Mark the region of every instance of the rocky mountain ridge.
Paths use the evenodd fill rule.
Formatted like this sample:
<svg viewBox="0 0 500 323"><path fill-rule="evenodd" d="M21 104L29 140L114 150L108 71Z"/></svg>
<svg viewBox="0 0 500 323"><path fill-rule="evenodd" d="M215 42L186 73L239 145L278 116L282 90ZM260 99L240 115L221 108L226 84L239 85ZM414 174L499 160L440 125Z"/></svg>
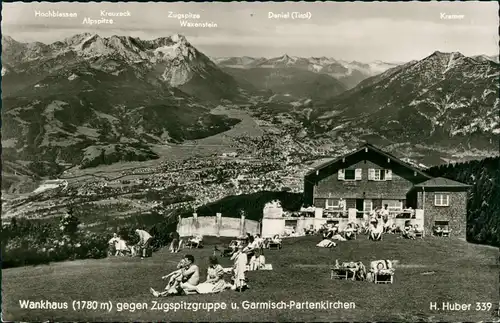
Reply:
<svg viewBox="0 0 500 323"><path fill-rule="evenodd" d="M285 54L281 56L267 59L267 58L238 57L212 58L215 63L222 67L247 69L258 68L283 69L290 68L298 69L331 76L343 83L346 88L352 88L365 79L383 72L391 68L398 66L400 64L377 61L366 63L351 61L340 60L329 57L303 57L291 56Z"/></svg>
<svg viewBox="0 0 500 323"><path fill-rule="evenodd" d="M465 56L458 52L446 53L437 51L423 59L409 63L389 70L384 73L361 82L357 87L332 99L323 108L318 110L314 124L319 132L334 133L338 134L347 131L351 134L363 134L392 142L426 143L438 146L464 150L477 148L478 149L497 150L500 137L499 96L499 64L489 60Z"/></svg>
<svg viewBox="0 0 500 323"><path fill-rule="evenodd" d="M240 98L240 88L232 77L224 73L209 59L195 48L182 36L177 35L145 41L136 38L115 36L104 38L94 34L80 34L52 44L18 42L7 36L2 36L2 104L2 137L3 155L5 159L30 165L32 171L39 174L57 173L62 165L76 165L87 167L127 160L145 160L159 157L152 151L152 146L192 139L201 138L229 129L240 121L221 115L213 115L209 111L223 100Z"/></svg>

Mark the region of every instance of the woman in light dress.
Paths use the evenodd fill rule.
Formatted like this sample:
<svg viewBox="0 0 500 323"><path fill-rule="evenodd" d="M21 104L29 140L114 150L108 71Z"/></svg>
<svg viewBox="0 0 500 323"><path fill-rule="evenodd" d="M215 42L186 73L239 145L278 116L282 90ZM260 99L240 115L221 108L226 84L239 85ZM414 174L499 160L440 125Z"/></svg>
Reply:
<svg viewBox="0 0 500 323"><path fill-rule="evenodd" d="M207 280L196 287L196 291L200 294L204 294L217 293L221 292L228 287L229 287L227 283L223 279L224 272L223 268L219 263L217 257L211 256L209 259L209 266L207 270Z"/></svg>
<svg viewBox="0 0 500 323"><path fill-rule="evenodd" d="M245 273L247 270L248 256L243 250L243 245L238 245L238 251L231 256L231 260L234 260L233 270L234 274L233 278L234 280L234 284L231 288L234 290L241 289L246 286L246 278Z"/></svg>

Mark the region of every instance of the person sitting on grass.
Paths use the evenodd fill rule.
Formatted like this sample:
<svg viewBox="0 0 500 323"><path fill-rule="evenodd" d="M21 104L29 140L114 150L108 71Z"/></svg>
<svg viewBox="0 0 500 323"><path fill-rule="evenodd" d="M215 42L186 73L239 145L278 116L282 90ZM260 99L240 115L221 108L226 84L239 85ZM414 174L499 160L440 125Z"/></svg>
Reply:
<svg viewBox="0 0 500 323"><path fill-rule="evenodd" d="M258 247L258 248L261 252L262 254L264 247L264 240L261 236L260 234L256 234L254 238Z"/></svg>
<svg viewBox="0 0 500 323"><path fill-rule="evenodd" d="M190 239L189 242L188 242L192 249L193 248L199 248L203 240L203 236L199 235L196 235Z"/></svg>
<svg viewBox="0 0 500 323"><path fill-rule="evenodd" d="M258 270L264 267L265 265L265 259L264 255L262 255L260 250L256 250L254 254L251 258L249 264L250 270Z"/></svg>
<svg viewBox="0 0 500 323"><path fill-rule="evenodd" d="M200 277L199 271L199 267L194 263L194 257L191 255L186 255L184 259L179 263L178 267L181 266L180 270L174 272L175 277L171 278L167 287L168 289L164 292L160 293L152 288L150 288L151 293L156 297L173 295L177 295L182 293L187 294L191 294L196 292L196 287L199 283ZM161 278L166 279L168 275Z"/></svg>
<svg viewBox="0 0 500 323"><path fill-rule="evenodd" d="M391 227L389 228L388 233L393 234L395 234L398 228L395 223L392 223Z"/></svg>
<svg viewBox="0 0 500 323"><path fill-rule="evenodd" d="M384 233L386 233L390 231L392 226L394 222L392 217L389 213L386 220L384 220Z"/></svg>
<svg viewBox="0 0 500 323"><path fill-rule="evenodd" d="M283 239L281 239L279 234L276 234L274 237L273 235L272 242L277 244L281 244L282 240Z"/></svg>
<svg viewBox="0 0 500 323"><path fill-rule="evenodd" d="M117 234L118 233L114 233L112 238L108 241L108 255L110 256L115 255L113 256L117 256L119 253L117 246L117 245L119 238Z"/></svg>
<svg viewBox="0 0 500 323"><path fill-rule="evenodd" d="M348 223L346 228L344 230L344 234L346 239L349 240L354 238L355 230L352 224L353 223Z"/></svg>
<svg viewBox="0 0 500 323"><path fill-rule="evenodd" d="M141 259L144 259L152 241L152 237L147 231L139 229L134 230L139 237L139 241L137 245L142 251L142 255Z"/></svg>
<svg viewBox="0 0 500 323"><path fill-rule="evenodd" d="M377 222L374 222L369 234L369 239L375 241L377 241L382 240L383 228L383 226Z"/></svg>
<svg viewBox="0 0 500 323"><path fill-rule="evenodd" d="M227 288L231 288L231 285L225 282L223 278L224 274L224 269L219 263L217 257L211 256L209 259L209 266L207 270L207 277L206 281L196 286L196 292L200 294L204 294L217 293L221 292Z"/></svg>
<svg viewBox="0 0 500 323"><path fill-rule="evenodd" d="M172 253L178 253L180 248L180 236L178 232L176 230L175 232L171 232L170 235L169 235L172 240L170 247L171 254Z"/></svg>
<svg viewBox="0 0 500 323"><path fill-rule="evenodd" d="M410 225L406 225L403 231L402 236L403 238L410 239L414 239L416 238L415 231L414 227Z"/></svg>
<svg viewBox="0 0 500 323"><path fill-rule="evenodd" d="M247 255L249 261L254 254L256 250L259 250L259 241L257 240L252 236L250 236L249 239L249 244L243 250Z"/></svg>
<svg viewBox="0 0 500 323"><path fill-rule="evenodd" d="M180 282L182 281L181 276L182 278L182 271L188 267L189 263L184 257L177 265L177 270L174 271L167 275L161 277L162 280L169 278L169 280L165 288L165 292L157 292L151 287L150 290L154 296L165 296L178 294L178 290Z"/></svg>
<svg viewBox="0 0 500 323"><path fill-rule="evenodd" d="M414 231L416 235L418 233L423 235L424 230L417 225L419 224L415 224L414 227Z"/></svg>

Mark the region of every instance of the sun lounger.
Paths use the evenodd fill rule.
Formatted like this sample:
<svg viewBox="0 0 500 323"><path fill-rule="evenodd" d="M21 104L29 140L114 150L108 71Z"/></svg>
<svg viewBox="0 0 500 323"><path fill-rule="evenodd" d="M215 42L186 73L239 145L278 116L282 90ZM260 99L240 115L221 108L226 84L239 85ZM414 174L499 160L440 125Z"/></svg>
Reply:
<svg viewBox="0 0 500 323"><path fill-rule="evenodd" d="M377 260L370 263L370 273L373 277L373 281L377 284L393 284L394 270L391 260Z"/></svg>
<svg viewBox="0 0 500 323"><path fill-rule="evenodd" d="M355 275L356 271L352 268L344 268L342 267L338 268L332 267L331 270L331 279L335 279L333 278L340 279L344 279L346 280L350 278L353 280L355 279Z"/></svg>
<svg viewBox="0 0 500 323"><path fill-rule="evenodd" d="M269 241L268 245L268 249L271 250L278 250L282 249L282 245L281 241L277 240L271 240L273 241Z"/></svg>
<svg viewBox="0 0 500 323"><path fill-rule="evenodd" d="M337 278L338 279L364 280L366 277L365 273L366 273L364 265L360 262L345 262L335 266L331 268L331 279Z"/></svg>

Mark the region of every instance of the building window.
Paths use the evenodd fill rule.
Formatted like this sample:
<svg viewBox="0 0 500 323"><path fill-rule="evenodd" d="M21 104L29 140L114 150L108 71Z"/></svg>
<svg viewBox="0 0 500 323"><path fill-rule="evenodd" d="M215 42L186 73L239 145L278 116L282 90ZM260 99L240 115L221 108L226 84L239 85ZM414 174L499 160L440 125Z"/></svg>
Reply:
<svg viewBox="0 0 500 323"><path fill-rule="evenodd" d="M381 181L385 180L385 170L379 169L375 169L374 172L374 178L372 178L376 181Z"/></svg>
<svg viewBox="0 0 500 323"><path fill-rule="evenodd" d="M344 172L344 179L347 180L355 180L355 176L356 172L354 169L346 169Z"/></svg>
<svg viewBox="0 0 500 323"><path fill-rule="evenodd" d="M325 207L326 209L337 208L339 207L339 200L337 199L326 199L325 203Z"/></svg>
<svg viewBox="0 0 500 323"><path fill-rule="evenodd" d="M436 206L449 206L449 195L444 193L435 193L434 204Z"/></svg>
<svg viewBox="0 0 500 323"><path fill-rule="evenodd" d="M347 181L361 180L362 178L362 169L340 169L338 172L338 180Z"/></svg>
<svg viewBox="0 0 500 323"><path fill-rule="evenodd" d="M388 205L387 209L391 212L392 211L401 211L403 208L403 202L400 200L383 200L382 203L382 208L384 208L386 204Z"/></svg>
<svg viewBox="0 0 500 323"><path fill-rule="evenodd" d="M392 170L388 169L369 169L368 172L368 178L369 180L378 181L385 181L392 180Z"/></svg>
<svg viewBox="0 0 500 323"><path fill-rule="evenodd" d="M373 209L373 204L372 200L366 200L365 198L364 202L364 206L363 211L368 213L372 211Z"/></svg>

